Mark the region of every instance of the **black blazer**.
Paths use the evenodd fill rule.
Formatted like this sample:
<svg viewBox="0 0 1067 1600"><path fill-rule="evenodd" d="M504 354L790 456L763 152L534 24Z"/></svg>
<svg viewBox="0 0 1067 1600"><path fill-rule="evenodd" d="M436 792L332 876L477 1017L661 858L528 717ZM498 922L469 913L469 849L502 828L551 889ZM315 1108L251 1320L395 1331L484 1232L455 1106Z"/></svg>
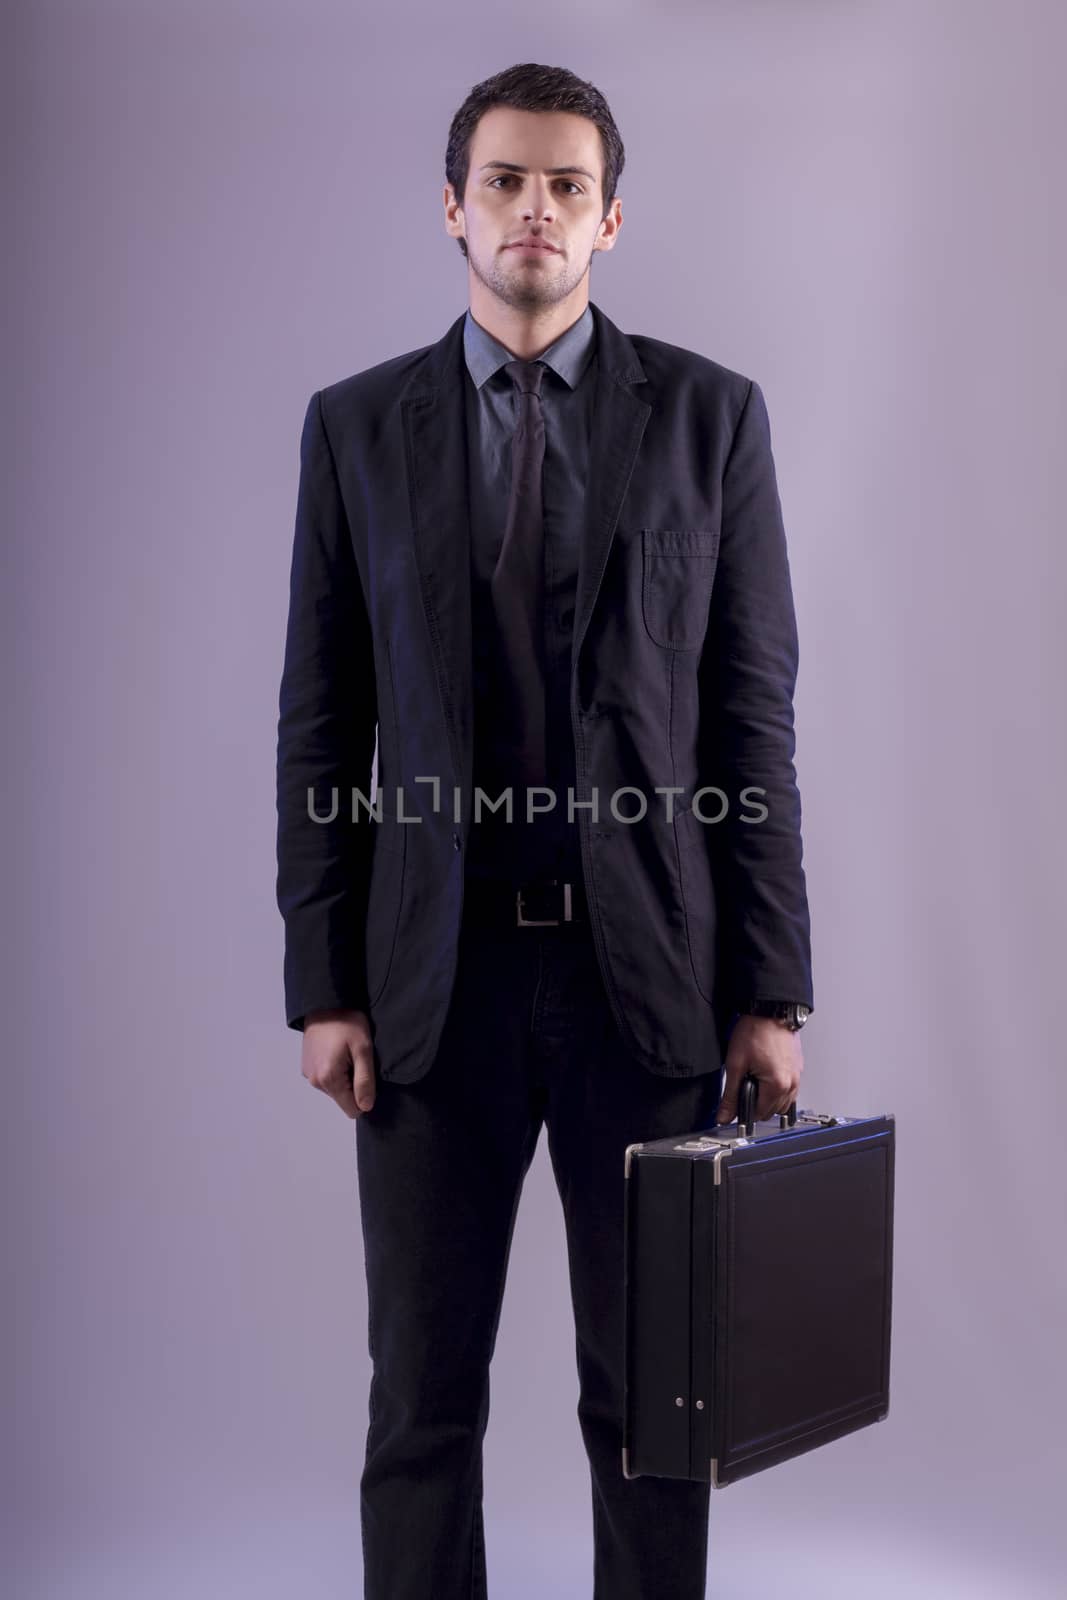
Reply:
<svg viewBox="0 0 1067 1600"><path fill-rule="evenodd" d="M799 647L766 407L759 385L703 356L646 336L627 336L593 303L599 361L572 655L571 708L580 802L598 794L599 818L579 809L581 848L596 951L611 1007L626 1044L651 1072L692 1077L720 1067L734 1010L753 997L814 1002L792 711ZM311 1010L358 1007L370 1015L381 1077L411 1083L431 1066L455 975L471 804L472 653L462 314L439 340L316 391L304 419L277 746L278 902L285 924L286 1022L299 1030ZM383 820L352 819L352 789L369 794L376 733ZM658 786L677 786L673 820Z"/></svg>

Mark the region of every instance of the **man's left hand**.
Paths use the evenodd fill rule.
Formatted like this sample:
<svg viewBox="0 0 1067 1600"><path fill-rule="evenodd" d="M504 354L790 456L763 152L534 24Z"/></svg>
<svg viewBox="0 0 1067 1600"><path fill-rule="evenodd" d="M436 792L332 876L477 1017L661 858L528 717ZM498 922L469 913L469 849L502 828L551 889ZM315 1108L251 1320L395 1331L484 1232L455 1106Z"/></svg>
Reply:
<svg viewBox="0 0 1067 1600"><path fill-rule="evenodd" d="M796 1097L803 1065L799 1033L772 1018L744 1014L739 1016L731 1032L726 1057L726 1077L716 1121L719 1126L736 1118L739 1089L746 1074L751 1074L760 1081L754 1117L762 1119L787 1111Z"/></svg>

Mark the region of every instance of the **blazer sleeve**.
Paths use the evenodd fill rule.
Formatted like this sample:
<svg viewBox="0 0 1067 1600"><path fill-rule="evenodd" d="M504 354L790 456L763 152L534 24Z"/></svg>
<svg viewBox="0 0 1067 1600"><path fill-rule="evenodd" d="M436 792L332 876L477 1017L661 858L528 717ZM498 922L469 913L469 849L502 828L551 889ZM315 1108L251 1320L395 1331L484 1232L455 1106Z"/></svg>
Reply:
<svg viewBox="0 0 1067 1600"><path fill-rule="evenodd" d="M284 985L287 1026L302 1032L307 1013L324 1008L367 1009L365 928L370 859L370 830L352 823L352 787L369 796L377 721L377 703L371 632L363 589L324 418L321 390L308 403L302 430L299 477L277 739L277 902L285 924Z"/></svg>
<svg viewBox="0 0 1067 1600"><path fill-rule="evenodd" d="M798 668L798 639L788 558L765 400L758 384L750 380L724 469L719 553L705 643L700 664L702 767L729 798L724 820L708 823L719 912L718 958L726 990L738 1010L752 998L800 1001L814 1008L809 918L803 862L800 800L794 764L795 744L793 699ZM703 809L712 818L723 808L721 799L708 797Z"/></svg>

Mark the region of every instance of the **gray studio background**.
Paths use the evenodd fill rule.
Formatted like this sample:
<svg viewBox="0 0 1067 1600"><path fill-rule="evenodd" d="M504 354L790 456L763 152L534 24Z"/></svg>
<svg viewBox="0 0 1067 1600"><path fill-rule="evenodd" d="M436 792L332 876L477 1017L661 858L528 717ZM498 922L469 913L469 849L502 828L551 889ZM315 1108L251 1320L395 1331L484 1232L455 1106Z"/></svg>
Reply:
<svg viewBox="0 0 1067 1600"><path fill-rule="evenodd" d="M770 413L799 617L798 756L812 912L817 1012L805 1034L801 1103L850 1115L893 1109L899 1139L892 1407L886 1422L712 1496L709 1593L726 1600L1059 1595L1064 1563L1064 976L1062 459L1065 418L1062 10L1037 3L547 3L513 17L491 5L45 3L6 12L7 450L13 494L3 561L8 705L4 1125L5 1554L11 1596L338 1600L361 1592L358 1496L369 1376L353 1124L299 1076L299 1038L283 1024L281 921L274 904L274 746L301 419L313 389L440 336L466 305L466 267L440 221L448 120L473 82L523 59L567 65L606 92L627 147L620 243L593 261L592 295L623 328L686 345L758 379ZM591 1516L560 1211L543 1138L520 1207L495 1363L485 1469L489 1586L501 1600L581 1599L591 1591Z"/></svg>

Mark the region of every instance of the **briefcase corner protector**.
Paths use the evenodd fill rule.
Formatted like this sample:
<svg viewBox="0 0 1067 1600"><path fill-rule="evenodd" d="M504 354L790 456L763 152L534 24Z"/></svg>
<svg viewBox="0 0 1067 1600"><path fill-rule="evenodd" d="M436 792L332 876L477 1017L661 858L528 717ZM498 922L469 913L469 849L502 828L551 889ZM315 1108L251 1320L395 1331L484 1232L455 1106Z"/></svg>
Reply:
<svg viewBox="0 0 1067 1600"><path fill-rule="evenodd" d="M643 1148L644 1141L628 1144L625 1150L624 1161L624 1178L628 1178L630 1174L631 1160L633 1153Z"/></svg>

